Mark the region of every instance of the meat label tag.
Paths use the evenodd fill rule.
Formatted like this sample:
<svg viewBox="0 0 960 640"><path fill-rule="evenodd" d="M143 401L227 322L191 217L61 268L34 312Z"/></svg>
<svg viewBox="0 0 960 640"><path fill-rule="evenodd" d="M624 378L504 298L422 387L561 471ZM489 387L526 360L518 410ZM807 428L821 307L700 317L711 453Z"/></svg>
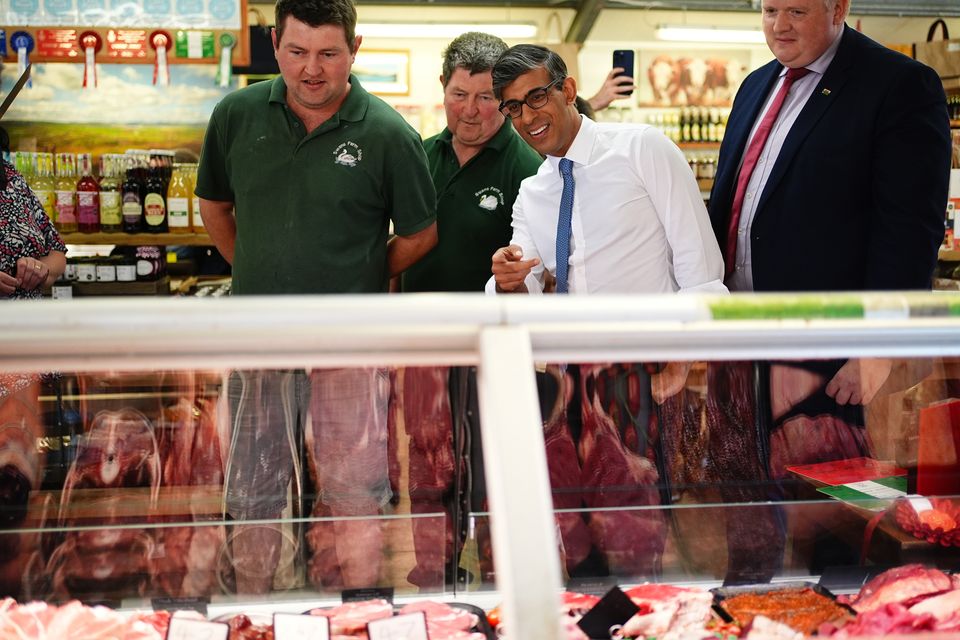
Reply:
<svg viewBox="0 0 960 640"><path fill-rule="evenodd" d="M366 623L369 640L429 640L426 623L426 617L423 611L409 614L399 615Z"/></svg>
<svg viewBox="0 0 960 640"><path fill-rule="evenodd" d="M178 611L182 610L187 611L195 611L206 617L209 600L203 597L158 597L151 599L151 604L154 611Z"/></svg>
<svg viewBox="0 0 960 640"><path fill-rule="evenodd" d="M275 640L330 640L330 618L323 616L318 616L282 613L275 613L273 617L274 633Z"/></svg>
<svg viewBox="0 0 960 640"><path fill-rule="evenodd" d="M369 587L371 588L345 589L341 592L342 602L356 602L380 599L384 600L392 604L394 596L394 589L390 587Z"/></svg>
<svg viewBox="0 0 960 640"><path fill-rule="evenodd" d="M210 622L184 618L174 616L170 620L166 636L166 640L227 640L229 635L229 628L228 624Z"/></svg>
<svg viewBox="0 0 960 640"><path fill-rule="evenodd" d="M615 586L608 591L577 623L581 630L590 638L613 638L612 630L626 623L638 610L637 605L621 590Z"/></svg>

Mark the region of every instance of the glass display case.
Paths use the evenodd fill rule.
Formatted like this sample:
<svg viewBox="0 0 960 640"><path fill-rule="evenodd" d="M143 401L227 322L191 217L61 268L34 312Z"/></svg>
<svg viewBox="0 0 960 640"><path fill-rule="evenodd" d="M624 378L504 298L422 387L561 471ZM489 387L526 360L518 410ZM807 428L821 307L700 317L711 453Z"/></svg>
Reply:
<svg viewBox="0 0 960 640"><path fill-rule="evenodd" d="M960 296L945 294L877 295L576 297L436 295L10 302L0 309L0 595L20 601L105 603L122 610L191 607L213 616L234 612L301 612L336 600L390 596L396 604L427 597L490 608L499 605L511 638L561 638L560 591L599 594L610 588L649 582L701 587L804 580L851 592L881 568L918 562L951 570L960 564L960 369Z"/></svg>

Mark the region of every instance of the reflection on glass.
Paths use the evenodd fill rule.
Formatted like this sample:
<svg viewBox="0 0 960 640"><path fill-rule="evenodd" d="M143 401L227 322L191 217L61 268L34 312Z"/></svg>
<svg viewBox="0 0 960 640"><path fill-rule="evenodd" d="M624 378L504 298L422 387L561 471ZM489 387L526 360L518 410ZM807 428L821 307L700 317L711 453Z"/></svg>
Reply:
<svg viewBox="0 0 960 640"><path fill-rule="evenodd" d="M0 595L28 599L118 602L130 597L193 596L259 600L264 593L288 591L333 596L348 588L392 587L398 594L472 592L493 589L497 574L487 509L476 371L469 367L422 367L295 370L63 372L57 376L7 375L0 382ZM864 359L762 362L550 364L536 373L561 566L569 589L596 592L615 582L753 582L793 576L810 577L847 564L955 563L960 539L960 400L960 377L951 361ZM926 501L895 499L910 488ZM854 480L871 481L851 493L842 485Z"/></svg>

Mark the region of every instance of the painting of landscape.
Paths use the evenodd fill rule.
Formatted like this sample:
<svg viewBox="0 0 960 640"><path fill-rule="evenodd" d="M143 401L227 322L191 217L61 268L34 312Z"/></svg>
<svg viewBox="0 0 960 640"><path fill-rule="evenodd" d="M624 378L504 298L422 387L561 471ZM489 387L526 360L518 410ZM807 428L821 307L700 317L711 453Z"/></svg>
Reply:
<svg viewBox="0 0 960 640"><path fill-rule="evenodd" d="M83 65L67 63L35 64L32 71L32 87L22 91L4 117L3 124L10 135L12 150L61 152L120 153L128 149L169 149L178 151L185 161L198 156L207 121L218 101L236 86L220 89L215 80L215 67L202 65L179 65L170 68L170 86L154 86L152 65L98 64L98 86L94 89L82 88ZM0 75L0 92L6 95L17 78L16 67L8 64Z"/></svg>

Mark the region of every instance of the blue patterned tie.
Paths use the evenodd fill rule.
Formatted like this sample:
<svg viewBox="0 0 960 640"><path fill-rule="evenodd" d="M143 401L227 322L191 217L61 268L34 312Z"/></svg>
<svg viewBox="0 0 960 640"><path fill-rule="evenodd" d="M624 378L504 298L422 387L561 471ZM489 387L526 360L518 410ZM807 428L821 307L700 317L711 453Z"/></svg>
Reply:
<svg viewBox="0 0 960 640"><path fill-rule="evenodd" d="M572 173L573 162L566 158L562 158L559 163L560 172L563 178L563 189L560 204L556 240L556 293L568 293L568 272L570 245L572 210L573 206L575 185Z"/></svg>

